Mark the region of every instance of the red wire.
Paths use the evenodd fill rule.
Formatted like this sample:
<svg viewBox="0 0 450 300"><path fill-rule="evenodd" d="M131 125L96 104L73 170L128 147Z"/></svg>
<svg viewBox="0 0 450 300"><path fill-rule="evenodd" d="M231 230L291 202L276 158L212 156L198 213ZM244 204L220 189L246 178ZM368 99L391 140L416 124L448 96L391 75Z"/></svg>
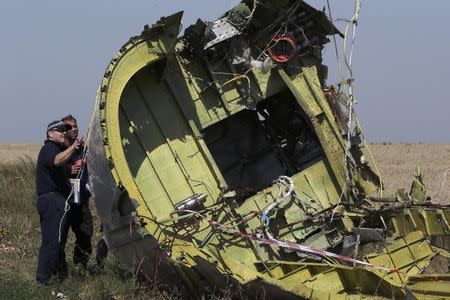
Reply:
<svg viewBox="0 0 450 300"><path fill-rule="evenodd" d="M272 40L271 42L275 42L275 44L276 44L283 41L288 43L292 48L292 49L291 53L275 54L273 51L273 47L268 48L268 54L271 59L276 62L283 63L287 62L292 59L297 50L297 45L293 37L289 35L283 34L277 34Z"/></svg>

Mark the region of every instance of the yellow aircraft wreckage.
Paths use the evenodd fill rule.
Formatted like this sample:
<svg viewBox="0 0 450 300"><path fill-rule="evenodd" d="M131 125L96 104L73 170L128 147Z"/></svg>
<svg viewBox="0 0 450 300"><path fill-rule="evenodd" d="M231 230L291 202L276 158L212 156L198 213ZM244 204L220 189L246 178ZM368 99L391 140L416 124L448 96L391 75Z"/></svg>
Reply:
<svg viewBox="0 0 450 300"><path fill-rule="evenodd" d="M383 196L380 178L365 159L362 133L352 107L354 100L352 94L343 91L352 87L351 78L334 87L326 85L327 67L322 64L322 49L332 36L346 38L333 25L326 15L302 1L286 0L243 1L216 20L209 22L199 20L180 36L182 12L161 19L125 44L108 66L98 93L88 152L90 181L109 249L122 263L130 265L154 283L178 288L183 297L200 298L228 289L236 291L240 297L260 298L307 299L416 298L425 299L450 297L449 253L450 207L434 204L428 197L417 167L410 191L399 190L394 196Z"/></svg>

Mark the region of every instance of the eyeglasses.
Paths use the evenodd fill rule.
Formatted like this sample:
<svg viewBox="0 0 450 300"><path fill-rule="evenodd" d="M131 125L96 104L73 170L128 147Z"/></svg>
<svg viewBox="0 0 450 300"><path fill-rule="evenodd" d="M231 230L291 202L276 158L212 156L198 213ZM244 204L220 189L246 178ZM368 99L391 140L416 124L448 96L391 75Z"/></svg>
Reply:
<svg viewBox="0 0 450 300"><path fill-rule="evenodd" d="M52 131L56 131L62 133L66 133L67 130L66 129L58 128L54 128L56 129L52 129Z"/></svg>
<svg viewBox="0 0 450 300"><path fill-rule="evenodd" d="M66 123L67 129L68 130L72 130L70 129L78 128L77 125L72 125L74 126L67 124Z"/></svg>

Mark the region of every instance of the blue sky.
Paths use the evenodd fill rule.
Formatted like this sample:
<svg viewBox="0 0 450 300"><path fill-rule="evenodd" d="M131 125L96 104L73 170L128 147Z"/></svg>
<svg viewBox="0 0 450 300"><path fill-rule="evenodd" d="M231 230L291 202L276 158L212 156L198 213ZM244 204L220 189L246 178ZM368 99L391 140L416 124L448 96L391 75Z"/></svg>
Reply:
<svg viewBox="0 0 450 300"><path fill-rule="evenodd" d="M139 34L145 24L152 24L161 16L184 10L185 14L183 21L186 27L199 17L205 20L212 20L238 1L231 0L211 1L201 0L180 1L144 0L123 1L105 0L89 1L85 0L71 1L51 0L29 1L20 0L8 1L2 0L0 12L0 37L2 41L0 49L0 142L39 142L43 140L47 123L69 113L78 117L81 129L85 134L93 108L96 91L108 63L115 53L130 36ZM450 52L450 18L446 15L450 8L450 0L423 1L411 0L363 0L353 61L356 84L357 109L368 141L389 141L450 143L450 99L449 95L450 63L448 56ZM349 18L353 10L353 0L330 0L334 18ZM334 84L337 79L333 47L325 49L325 63L330 66L329 82ZM310 0L311 5L321 8L326 4L325 0Z"/></svg>

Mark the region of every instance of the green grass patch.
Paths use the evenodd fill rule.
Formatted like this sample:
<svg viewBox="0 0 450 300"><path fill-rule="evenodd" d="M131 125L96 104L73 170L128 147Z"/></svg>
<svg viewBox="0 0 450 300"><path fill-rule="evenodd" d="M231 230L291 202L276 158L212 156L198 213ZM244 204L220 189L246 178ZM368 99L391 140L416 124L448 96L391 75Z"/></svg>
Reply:
<svg viewBox="0 0 450 300"><path fill-rule="evenodd" d="M89 272L76 268L71 261L73 250L74 238L71 232L66 247L67 260L69 267L69 276L65 281L46 287L38 287L35 282L35 274L38 251L41 241L39 217L36 207L35 176L35 162L28 158L25 158L16 163L0 165L0 294L2 299L55 299L58 293L62 293L66 299L126 299L130 298L155 299L155 293L149 293L145 289L137 288L132 273L121 267L113 257L107 257L104 268L99 272ZM91 200L91 206L95 224L94 232L98 232L99 220L95 213L95 209ZM94 248L101 235L94 235L92 243ZM92 256L90 265L94 266L94 260Z"/></svg>

